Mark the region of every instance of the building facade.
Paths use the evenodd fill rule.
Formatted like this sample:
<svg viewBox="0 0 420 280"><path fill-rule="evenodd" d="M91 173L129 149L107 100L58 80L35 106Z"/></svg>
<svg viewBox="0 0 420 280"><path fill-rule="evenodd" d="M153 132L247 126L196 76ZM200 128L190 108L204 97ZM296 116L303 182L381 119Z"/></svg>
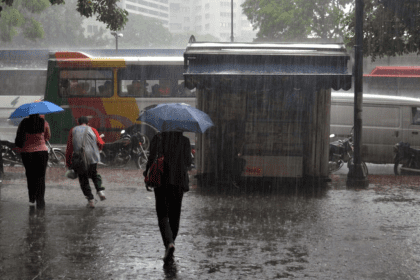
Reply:
<svg viewBox="0 0 420 280"><path fill-rule="evenodd" d="M118 4L122 8L127 10L130 14L133 13L160 20L164 27L168 28L171 33L191 33L204 35L209 34L217 38L221 41L229 42L231 39L231 28L232 24L231 13L232 0L121 0ZM243 14L241 4L246 0L233 0L233 31L234 41L251 42L255 36L256 32L252 28L251 24ZM84 20L85 30L85 36L91 36L101 28L106 28L104 24L99 22L94 18L89 18ZM110 31L106 34L111 38Z"/></svg>
<svg viewBox="0 0 420 280"><path fill-rule="evenodd" d="M196 34L210 34L222 41L230 42L232 33L231 31L232 23L231 13L232 9L232 0L170 0L169 7L170 16L169 21L169 31L172 33L178 33L193 32ZM233 0L233 33L234 41L248 42L252 41L256 33L252 28L251 24L243 13L241 5L245 0Z"/></svg>
<svg viewBox="0 0 420 280"><path fill-rule="evenodd" d="M139 14L148 17L157 19L162 22L164 27L169 28L169 4L170 0L121 0L118 2L118 6L126 10L130 14ZM90 36L97 32L101 27L106 29L106 25L100 22L96 21L96 17L85 19L84 23L85 31L85 36ZM107 35L110 38L114 37L107 31Z"/></svg>

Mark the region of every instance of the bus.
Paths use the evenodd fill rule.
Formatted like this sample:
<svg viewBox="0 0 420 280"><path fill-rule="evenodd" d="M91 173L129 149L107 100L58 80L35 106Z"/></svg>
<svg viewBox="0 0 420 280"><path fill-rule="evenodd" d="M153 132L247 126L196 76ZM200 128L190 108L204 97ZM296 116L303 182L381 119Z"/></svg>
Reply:
<svg viewBox="0 0 420 280"><path fill-rule="evenodd" d="M48 61L46 91L44 99L62 107L64 112L46 115L46 118L50 124L52 132L51 144L66 144L69 130L77 124L77 119L81 116L87 116L89 120L89 125L97 129L100 134L104 134L104 142L112 142L119 139L121 130L125 130L130 134L137 132L142 133L145 137L144 147L147 149L153 136L158 132L155 128L137 120L141 112L162 103L185 103L196 107L195 91L184 88L184 56L168 55L156 52L152 55L144 56L108 57L93 56L83 52L73 52L67 51L50 53ZM194 134L190 133L189 138L194 139Z"/></svg>

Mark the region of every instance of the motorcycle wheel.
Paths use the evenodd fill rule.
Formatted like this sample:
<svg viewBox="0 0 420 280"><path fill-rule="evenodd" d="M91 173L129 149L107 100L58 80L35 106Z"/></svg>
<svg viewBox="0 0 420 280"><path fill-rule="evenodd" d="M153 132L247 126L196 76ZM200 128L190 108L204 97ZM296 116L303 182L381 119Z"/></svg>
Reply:
<svg viewBox="0 0 420 280"><path fill-rule="evenodd" d="M65 168L66 166L66 158L64 153L60 151L54 151L53 153L52 149L49 154L48 161L48 167L60 167Z"/></svg>
<svg viewBox="0 0 420 280"><path fill-rule="evenodd" d="M135 162L138 169L140 169L145 170L147 162L147 160L143 153L141 155L136 158Z"/></svg>
<svg viewBox="0 0 420 280"><path fill-rule="evenodd" d="M407 174L407 171L405 171L401 170L401 167L412 167L413 163L412 165L411 159L405 159L401 158L403 159L396 159L394 165L394 174L398 176L398 175L402 175Z"/></svg>
<svg viewBox="0 0 420 280"><path fill-rule="evenodd" d="M3 149L2 148L2 153L3 165L5 166L9 166L11 167L15 166L15 163L8 161L8 159L11 160L15 161L16 159L15 155L12 152L12 151L7 148ZM23 163L22 164L23 166Z"/></svg>
<svg viewBox="0 0 420 280"><path fill-rule="evenodd" d="M333 161L329 161L329 173L332 173L337 171L344 165L344 161L340 160L336 161L338 162Z"/></svg>

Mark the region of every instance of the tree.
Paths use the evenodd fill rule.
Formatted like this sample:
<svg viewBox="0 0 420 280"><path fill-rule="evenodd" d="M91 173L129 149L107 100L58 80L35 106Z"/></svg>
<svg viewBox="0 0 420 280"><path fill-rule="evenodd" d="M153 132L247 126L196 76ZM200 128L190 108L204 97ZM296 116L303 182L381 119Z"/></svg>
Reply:
<svg viewBox="0 0 420 280"><path fill-rule="evenodd" d="M28 39L22 32L16 35L11 42L4 42L2 47L13 48L60 48L67 47L78 48L104 46L110 44L110 39L104 36L105 30L102 28L97 32L91 36L85 37L83 25L82 25L84 17L79 14L73 12L76 8L77 4L77 0L67 0L66 5L55 5L46 9L40 13L33 16L35 21L39 22L44 34L42 38Z"/></svg>
<svg viewBox="0 0 420 280"><path fill-rule="evenodd" d="M171 43L172 39L172 35L167 28L165 28L160 20L147 17L137 14L129 14L128 18L128 22L122 32L123 32L124 37L118 41L121 48L148 48L165 47L169 47Z"/></svg>
<svg viewBox="0 0 420 280"><path fill-rule="evenodd" d="M406 54L415 52L420 53L420 47L419 35L420 27L420 1L416 0L365 0L364 11L364 22L363 31L364 35L363 42L363 52L364 56L371 56L371 60L375 61L377 57L381 58L385 56L393 56ZM348 47L353 47L355 43L355 5L347 13L342 15L341 20L341 24L346 27L344 30L344 35L345 41Z"/></svg>
<svg viewBox="0 0 420 280"><path fill-rule="evenodd" d="M342 35L341 29L339 25L339 19L342 11L348 3L354 2L351 0L279 0L275 1L269 0L246 0L242 5L243 11L253 26L254 30L258 30L256 41L272 41L295 40L300 40L312 37L326 39L335 38Z"/></svg>
<svg viewBox="0 0 420 280"><path fill-rule="evenodd" d="M45 33L40 22L36 20L36 15L47 9L51 5L56 5L65 4L64 0L1 0L2 6L0 10L0 40L6 42L11 42L13 37L21 33L26 39L35 40L39 38L43 38ZM106 24L107 29L114 30L119 30L123 29L127 21L128 16L128 12L118 7L116 4L118 0L77 0L77 10L80 15L88 18L96 15L97 20Z"/></svg>

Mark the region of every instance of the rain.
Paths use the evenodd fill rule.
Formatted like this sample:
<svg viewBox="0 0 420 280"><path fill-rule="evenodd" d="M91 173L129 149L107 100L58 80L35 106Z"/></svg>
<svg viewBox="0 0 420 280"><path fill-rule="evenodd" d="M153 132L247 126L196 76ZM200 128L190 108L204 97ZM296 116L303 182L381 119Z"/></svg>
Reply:
<svg viewBox="0 0 420 280"><path fill-rule="evenodd" d="M233 0L197 1L159 0L110 2L72 0L62 3L51 1L29 8L16 1L1 4L0 16L0 35L0 81L0 137L3 161L0 176L0 279L420 279L419 191L420 101L418 94L419 61L416 37L419 9L413 1L324 0L320 1L287 1ZM27 177L21 154L15 143L17 128L23 118L11 116L23 104L49 101L61 107L63 111L47 112L44 117L51 129L51 138L45 143L48 154L46 177L45 208L28 203ZM93 197L92 207L66 165L66 151L69 133L83 115L104 142L97 165L107 199L101 198L90 181ZM167 199L164 207L170 208L168 222L174 240L159 231L163 225L156 202L167 188L183 195L178 233L172 220L177 215ZM152 184L151 165L163 155L164 185ZM93 6L103 10L103 15L88 12ZM180 143L188 143L188 152Z"/></svg>

